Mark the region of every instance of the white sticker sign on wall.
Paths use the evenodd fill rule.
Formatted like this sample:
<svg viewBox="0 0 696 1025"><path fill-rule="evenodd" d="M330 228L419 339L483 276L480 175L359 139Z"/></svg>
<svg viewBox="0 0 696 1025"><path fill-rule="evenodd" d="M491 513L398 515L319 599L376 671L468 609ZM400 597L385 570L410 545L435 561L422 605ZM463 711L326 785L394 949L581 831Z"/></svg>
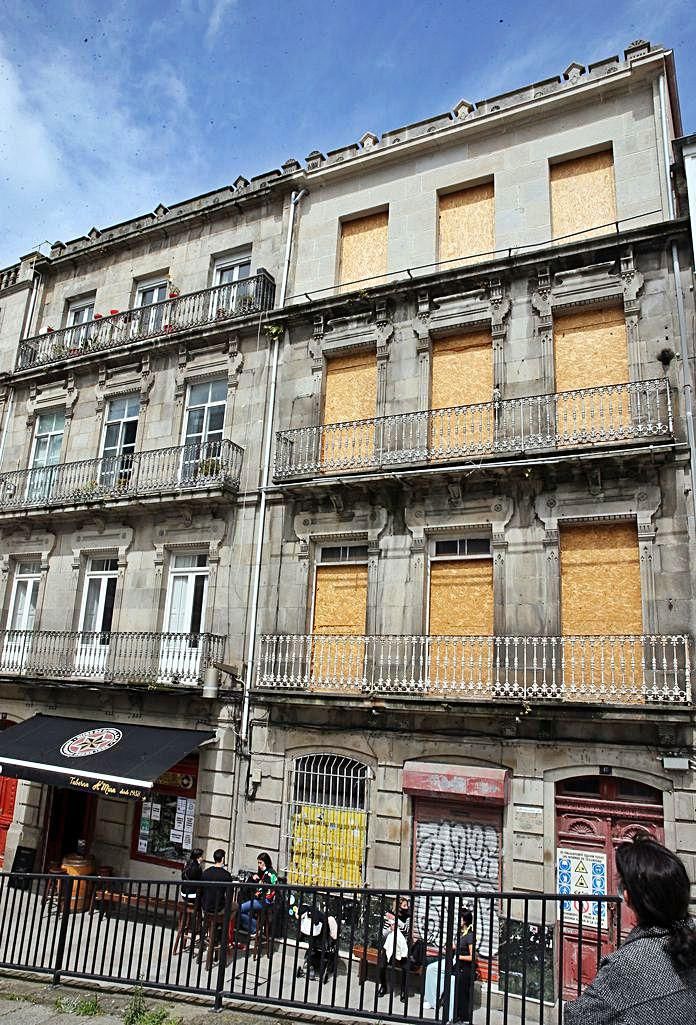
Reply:
<svg viewBox="0 0 696 1025"><path fill-rule="evenodd" d="M557 884L559 894L598 896L607 895L607 874L606 855L602 852L595 852L557 848ZM582 904L582 918L583 926L588 928L597 927L599 912L601 906L602 928L607 926L607 903L590 900L583 901L563 900L564 922L571 924L580 924L580 904Z"/></svg>

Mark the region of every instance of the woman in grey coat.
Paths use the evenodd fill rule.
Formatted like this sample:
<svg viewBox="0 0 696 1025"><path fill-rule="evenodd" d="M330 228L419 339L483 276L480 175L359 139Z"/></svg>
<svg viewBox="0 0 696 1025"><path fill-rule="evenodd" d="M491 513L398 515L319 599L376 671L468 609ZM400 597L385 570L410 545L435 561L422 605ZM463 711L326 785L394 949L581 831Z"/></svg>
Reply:
<svg viewBox="0 0 696 1025"><path fill-rule="evenodd" d="M639 923L629 934L621 947L603 960L596 978L577 1000L566 1005L563 1025L696 1025L696 928L688 916L690 885L684 864L677 856L646 834L639 834L634 841L621 844L616 850L616 864L621 880L624 901L636 914Z"/></svg>

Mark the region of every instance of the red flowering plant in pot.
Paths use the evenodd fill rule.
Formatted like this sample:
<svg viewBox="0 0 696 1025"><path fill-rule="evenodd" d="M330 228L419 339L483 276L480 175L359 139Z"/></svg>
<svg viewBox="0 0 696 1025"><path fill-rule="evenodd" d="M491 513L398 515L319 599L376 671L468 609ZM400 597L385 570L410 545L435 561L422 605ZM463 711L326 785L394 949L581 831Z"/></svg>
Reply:
<svg viewBox="0 0 696 1025"><path fill-rule="evenodd" d="M95 313L93 317L94 320L101 320L103 316L101 313Z"/></svg>

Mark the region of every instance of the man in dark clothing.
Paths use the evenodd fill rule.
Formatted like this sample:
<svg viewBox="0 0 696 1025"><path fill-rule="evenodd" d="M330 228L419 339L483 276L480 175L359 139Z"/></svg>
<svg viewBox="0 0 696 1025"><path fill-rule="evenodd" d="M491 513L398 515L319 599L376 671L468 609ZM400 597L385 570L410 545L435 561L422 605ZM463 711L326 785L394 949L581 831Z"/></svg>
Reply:
<svg viewBox="0 0 696 1025"><path fill-rule="evenodd" d="M217 914L223 911L225 903L226 888L222 886L200 887L200 898L202 912L210 914ZM221 849L216 849L213 855L213 865L202 872L202 878L203 882L232 883L232 876L224 866L225 860L225 852Z"/></svg>
<svg viewBox="0 0 696 1025"><path fill-rule="evenodd" d="M223 923L226 898L229 887L222 885L209 885L199 887L202 928L202 939L199 958L201 961L204 943L206 943L208 948L207 967L210 971L214 954L217 960L217 952L220 942L221 927ZM233 882L231 875L224 866L225 860L225 851L217 848L213 855L213 865L202 873L203 883L229 884ZM236 906L231 906L231 915L236 914Z"/></svg>

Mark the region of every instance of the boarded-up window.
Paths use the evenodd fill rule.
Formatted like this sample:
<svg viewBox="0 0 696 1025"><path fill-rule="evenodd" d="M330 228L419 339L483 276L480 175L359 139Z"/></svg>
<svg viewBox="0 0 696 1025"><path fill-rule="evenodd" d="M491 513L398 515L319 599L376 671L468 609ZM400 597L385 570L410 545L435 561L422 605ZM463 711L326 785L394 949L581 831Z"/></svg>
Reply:
<svg viewBox="0 0 696 1025"><path fill-rule="evenodd" d="M357 219L343 222L341 228L340 270L339 280L341 284L355 282L385 274L387 270L388 212L384 211Z"/></svg>
<svg viewBox="0 0 696 1025"><path fill-rule="evenodd" d="M365 649L364 636L366 628L368 567L363 564L317 566L315 583L311 669L311 686L316 689L347 690L360 689L365 671L364 663Z"/></svg>
<svg viewBox="0 0 696 1025"><path fill-rule="evenodd" d="M374 420L376 409L377 387L377 368L375 352L350 354L327 361L321 453L322 468L329 470L358 468L372 463L374 458Z"/></svg>
<svg viewBox="0 0 696 1025"><path fill-rule="evenodd" d="M567 236L578 238L592 237L606 233L607 227L617 220L613 157L612 150L602 152L568 160L550 166L550 180L552 227L553 237L558 239Z"/></svg>
<svg viewBox="0 0 696 1025"><path fill-rule="evenodd" d="M605 309L594 307L554 318L554 358L556 391L560 393L602 387L604 393L558 395L556 414L556 428L559 438L574 443L585 438L589 440L611 440L612 432L620 437L630 421L631 414L628 390L608 386L622 385L629 381L627 335L623 309L619 307Z"/></svg>
<svg viewBox="0 0 696 1025"><path fill-rule="evenodd" d="M492 403L494 385L492 339L489 331L461 335L437 341L433 345L432 359L430 449L431 459L441 459L488 449L493 436L494 420Z"/></svg>
<svg viewBox="0 0 696 1025"><path fill-rule="evenodd" d="M430 566L429 635L433 638L442 638L430 641L429 687L434 690L455 691L470 689L480 694L488 691L490 680L491 639L494 625L493 573L492 559L434 560ZM472 637L472 641L455 641L455 637Z"/></svg>
<svg viewBox="0 0 696 1025"><path fill-rule="evenodd" d="M612 524L562 525L560 532L561 632L564 637L579 637L565 647L563 671L566 697L591 700L601 694L625 701L642 700L641 642L623 639L643 633L639 550L636 524L632 521Z"/></svg>
<svg viewBox="0 0 696 1025"><path fill-rule="evenodd" d="M494 182L490 182L439 196L439 260L444 261L464 259L491 252L495 249Z"/></svg>

